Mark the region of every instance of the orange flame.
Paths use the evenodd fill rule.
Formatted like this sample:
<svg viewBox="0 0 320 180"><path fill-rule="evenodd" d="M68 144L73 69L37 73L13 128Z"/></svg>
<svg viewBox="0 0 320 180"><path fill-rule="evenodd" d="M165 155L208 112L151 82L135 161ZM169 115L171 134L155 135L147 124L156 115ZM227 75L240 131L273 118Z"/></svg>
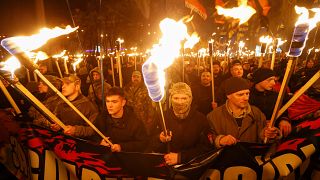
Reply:
<svg viewBox="0 0 320 180"><path fill-rule="evenodd" d="M60 58L64 56L66 52L66 50L63 50L61 53L53 55L52 57L55 58Z"/></svg>
<svg viewBox="0 0 320 180"><path fill-rule="evenodd" d="M10 40L17 46L22 49L22 51L28 52L39 48L45 44L46 44L47 41L53 38L55 38L59 36L68 34L78 29L78 27L74 28L70 27L72 26L68 26L64 29L58 27L52 28L54 29L45 28L41 29L39 34L37 34L29 36L23 36L11 37Z"/></svg>
<svg viewBox="0 0 320 180"><path fill-rule="evenodd" d="M21 65L19 61L16 57L13 56L9 58L5 61L0 63L0 66L4 66L0 69L2 70L11 72L12 77L14 75L14 71L19 68L21 67Z"/></svg>
<svg viewBox="0 0 320 180"><path fill-rule="evenodd" d="M295 26L298 26L299 24L303 24L307 23L309 26L309 31L310 31L314 28L315 28L317 24L320 20L320 8L315 8L311 9L315 14L313 18L309 18L309 10L304 7L301 7L295 6L295 10L297 14L301 14L298 19L296 23L295 22Z"/></svg>
<svg viewBox="0 0 320 180"><path fill-rule="evenodd" d="M240 20L239 25L240 25L248 21L256 12L256 10L250 6L247 5L247 0L242 0L238 3L241 4L237 7L231 8L230 9L224 8L220 6L216 6L217 12L219 15L223 15L227 17L232 17L230 18L238 19Z"/></svg>

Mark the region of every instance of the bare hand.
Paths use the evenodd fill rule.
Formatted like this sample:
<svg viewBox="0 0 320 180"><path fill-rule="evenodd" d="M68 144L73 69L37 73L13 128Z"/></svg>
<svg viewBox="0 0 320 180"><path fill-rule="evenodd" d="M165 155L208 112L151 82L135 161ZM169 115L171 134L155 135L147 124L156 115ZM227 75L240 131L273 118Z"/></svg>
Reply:
<svg viewBox="0 0 320 180"><path fill-rule="evenodd" d="M101 145L105 146L110 147L110 145L106 140L102 139L100 143L100 145ZM110 138L108 137L107 137L108 139Z"/></svg>
<svg viewBox="0 0 320 180"><path fill-rule="evenodd" d="M161 132L159 137L161 142L164 143L171 141L172 136L172 132L170 130L169 132L166 136L164 132Z"/></svg>
<svg viewBox="0 0 320 180"><path fill-rule="evenodd" d="M219 143L220 143L221 146L232 145L237 143L238 141L236 138L231 135L227 135L221 138Z"/></svg>
<svg viewBox="0 0 320 180"><path fill-rule="evenodd" d="M268 128L265 128L264 132L264 136L267 138L273 139L277 137L279 134L279 132L277 128L273 127L269 128L271 127L266 127Z"/></svg>
<svg viewBox="0 0 320 180"><path fill-rule="evenodd" d="M111 146L111 151L114 152L120 152L121 150L121 146L118 144L113 144L113 146Z"/></svg>
<svg viewBox="0 0 320 180"><path fill-rule="evenodd" d="M51 124L50 127L53 131L59 131L61 128L58 124L54 123L56 124Z"/></svg>
<svg viewBox="0 0 320 180"><path fill-rule="evenodd" d="M214 109L218 107L218 104L217 103L213 101L212 103L211 101L212 109Z"/></svg>
<svg viewBox="0 0 320 180"><path fill-rule="evenodd" d="M69 135L71 136L75 134L75 128L76 130L75 126L72 126L68 125L68 127L67 125L64 131L64 134Z"/></svg>
<svg viewBox="0 0 320 180"><path fill-rule="evenodd" d="M283 121L280 121L279 126L281 132L284 136L285 138L292 130L292 128L290 122L289 122L285 120L281 120Z"/></svg>
<svg viewBox="0 0 320 180"><path fill-rule="evenodd" d="M170 165L174 165L178 163L178 154L176 153L170 153L165 155L164 156L164 157L166 164Z"/></svg>

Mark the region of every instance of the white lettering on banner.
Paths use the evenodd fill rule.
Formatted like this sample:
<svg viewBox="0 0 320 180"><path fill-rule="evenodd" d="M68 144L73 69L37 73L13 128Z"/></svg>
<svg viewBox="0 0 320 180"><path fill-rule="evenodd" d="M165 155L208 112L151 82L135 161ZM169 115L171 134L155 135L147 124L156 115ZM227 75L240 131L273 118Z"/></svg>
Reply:
<svg viewBox="0 0 320 180"><path fill-rule="evenodd" d="M287 153L279 156L264 164L260 156L255 157L259 165L263 165L262 180L275 179L275 172L278 171L281 177L286 177L290 176L295 177L288 167L290 165L294 170L300 166L300 174L304 173L306 169L305 167L309 164L308 158L315 152L315 148L313 144L310 144L300 148L303 153L307 159L302 164L302 159L296 155L291 153ZM257 175L255 171L249 167L243 166L233 166L235 167L230 167L225 170L223 174L224 179L237 179L241 175L243 179L257 179ZM220 174L221 172L217 169L208 169L203 175L200 179L220 179ZM275 165L273 167L272 163Z"/></svg>
<svg viewBox="0 0 320 180"><path fill-rule="evenodd" d="M10 143L12 150L12 155L13 163L15 167L18 171L16 174L19 176L19 174L23 174L21 175L28 178L30 177L30 172L28 167L28 163L26 159L26 154L21 146L17 140L12 135L10 138Z"/></svg>
<svg viewBox="0 0 320 180"><path fill-rule="evenodd" d="M29 154L30 164L31 168L38 170L40 169L40 162L39 155L35 152L32 150L28 149ZM39 179L39 174L37 173L32 172L31 177L32 175L32 179Z"/></svg>
<svg viewBox="0 0 320 180"><path fill-rule="evenodd" d="M218 180L222 179L220 177L221 175L219 170L215 169L208 169L202 176L200 179L205 180Z"/></svg>
<svg viewBox="0 0 320 180"><path fill-rule="evenodd" d="M101 179L99 175L94 171L84 168L82 169L81 178L83 180L99 180Z"/></svg>
<svg viewBox="0 0 320 180"><path fill-rule="evenodd" d="M76 166L69 163L63 162L63 166L66 167L66 168L69 172L70 176L70 180L77 180L76 173Z"/></svg>
<svg viewBox="0 0 320 180"><path fill-rule="evenodd" d="M242 178L239 179L258 179L257 178L257 175L255 171L248 167L240 166L232 166L234 167L230 167L225 170L223 179L227 179L225 180L232 179L238 179L240 175Z"/></svg>

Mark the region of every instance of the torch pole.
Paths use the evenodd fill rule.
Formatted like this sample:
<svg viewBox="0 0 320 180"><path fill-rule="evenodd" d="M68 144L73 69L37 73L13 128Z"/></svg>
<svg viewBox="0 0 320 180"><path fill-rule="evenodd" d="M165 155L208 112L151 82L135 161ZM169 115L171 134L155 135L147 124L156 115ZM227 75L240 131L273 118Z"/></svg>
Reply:
<svg viewBox="0 0 320 180"><path fill-rule="evenodd" d="M59 125L62 129L66 129L66 125L57 118L45 105L43 105L41 101L40 101L28 90L17 80L8 79L4 77L3 78L7 80L13 85L20 91L31 101L40 109L54 122Z"/></svg>
<svg viewBox="0 0 320 180"><path fill-rule="evenodd" d="M209 47L208 45L209 49L210 60L211 74L211 83L212 89L211 87L212 93L212 101L215 102L214 86L214 82L213 67L213 42L209 42Z"/></svg>
<svg viewBox="0 0 320 180"><path fill-rule="evenodd" d="M63 76L59 65L58 60L55 60L55 63L57 67L60 77L61 78L63 78Z"/></svg>
<svg viewBox="0 0 320 180"><path fill-rule="evenodd" d="M198 52L197 57L197 75L200 76L200 57Z"/></svg>
<svg viewBox="0 0 320 180"><path fill-rule="evenodd" d="M114 68L113 57L112 56L110 57L111 63L112 76L113 84L113 88L115 85L115 81Z"/></svg>
<svg viewBox="0 0 320 180"><path fill-rule="evenodd" d="M288 83L290 79L291 74L293 70L293 59L291 56L288 61L286 69L283 80L281 84L280 90L278 95L272 115L271 120L270 118L269 128L273 127L275 123L276 118L280 108L286 89ZM267 143L268 139L265 136L264 143Z"/></svg>
<svg viewBox="0 0 320 180"><path fill-rule="evenodd" d="M34 71L49 87L65 102L88 124L91 128L103 138L106 142L112 146L114 145L109 141L107 137L102 134L101 131L96 128L93 123L86 118L69 100L55 87L40 73L38 69L35 69Z"/></svg>
<svg viewBox="0 0 320 180"><path fill-rule="evenodd" d="M273 70L274 68L275 61L276 55L277 41L277 39L274 39L273 42L273 47L272 56L270 68L271 69Z"/></svg>
<svg viewBox="0 0 320 180"><path fill-rule="evenodd" d="M277 115L277 118L279 118L293 103L303 94L320 78L320 70L318 70L318 72L314 74L314 75L304 86L300 88L288 102L283 106L282 107L279 111Z"/></svg>
<svg viewBox="0 0 320 180"><path fill-rule="evenodd" d="M27 79L29 83L31 80L30 75L30 71L26 68Z"/></svg>
<svg viewBox="0 0 320 180"><path fill-rule="evenodd" d="M1 80L0 81L0 87L7 99L11 105L14 109L18 116L21 114L21 111L17 105L8 91Z"/></svg>
<svg viewBox="0 0 320 180"><path fill-rule="evenodd" d="M64 62L65 72L67 76L69 73L67 63L67 61L68 60L64 59Z"/></svg>
<svg viewBox="0 0 320 180"><path fill-rule="evenodd" d="M137 69L137 58L135 54L134 56L134 64L135 72Z"/></svg>
<svg viewBox="0 0 320 180"><path fill-rule="evenodd" d="M163 128L165 136L168 136L168 132L166 126L164 115L161 103L161 101L159 101L159 106L162 119ZM171 143L167 142L167 151L169 154L170 150L170 144Z"/></svg>
<svg viewBox="0 0 320 180"><path fill-rule="evenodd" d="M183 43L182 52L182 82L185 82L185 68L184 55L184 45Z"/></svg>
<svg viewBox="0 0 320 180"><path fill-rule="evenodd" d="M120 51L118 49L116 53L117 59L118 67L119 77L119 81L121 89L123 85L122 79L123 81L122 76L121 61L120 55Z"/></svg>
<svg viewBox="0 0 320 180"><path fill-rule="evenodd" d="M162 122L165 135L169 135L168 134L165 121L164 115L161 103L159 100L159 106L162 119Z"/></svg>
<svg viewBox="0 0 320 180"><path fill-rule="evenodd" d="M38 78L36 73L32 73L34 74L34 78L35 82L38 82Z"/></svg>

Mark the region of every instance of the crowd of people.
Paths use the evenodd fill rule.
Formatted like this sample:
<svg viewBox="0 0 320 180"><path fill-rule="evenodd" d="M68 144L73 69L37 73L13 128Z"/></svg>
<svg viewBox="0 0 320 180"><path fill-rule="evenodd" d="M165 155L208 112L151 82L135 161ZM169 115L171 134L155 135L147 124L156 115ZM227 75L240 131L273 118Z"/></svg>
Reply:
<svg viewBox="0 0 320 180"><path fill-rule="evenodd" d="M276 120L275 126L268 125L272 115L287 62L286 58L280 59L274 71L267 63L262 67L258 68L256 59L241 60L237 59L228 60L229 62L214 60L210 69L210 63L203 62L201 66L192 59L188 59L188 63L183 67L178 59L167 71L167 78L166 93L161 103L164 109L163 118L159 109L159 105L150 99L141 72L141 63L139 62L134 66L133 61L128 61L123 67L123 88L119 87L119 77L117 73L117 66L112 73L111 64L104 64L105 70L101 74L101 68L92 66L89 62L95 57L91 57L80 65L86 70L61 78L57 77L57 73L49 68L48 64L41 62L39 69L52 84L90 121L110 140L112 144L103 139L69 106L40 79L38 83L30 82L25 84L44 105L66 125L65 130L44 116L38 109L28 105L28 101L19 95L6 81L2 79L7 88L25 114L34 124L68 135L85 139L95 144L110 147L112 152L160 152L165 154L164 159L169 166L187 162L195 157L211 150L235 144L240 141L260 143L267 138L271 143L290 133L293 125L286 113ZM313 60L308 60L303 68L297 67L288 85L284 101L288 100L290 96L309 80L319 69L319 63ZM9 104L2 94L0 103L1 109L10 108ZM319 85L314 85L310 90L317 98L320 93ZM182 75L182 67L185 73Z"/></svg>

